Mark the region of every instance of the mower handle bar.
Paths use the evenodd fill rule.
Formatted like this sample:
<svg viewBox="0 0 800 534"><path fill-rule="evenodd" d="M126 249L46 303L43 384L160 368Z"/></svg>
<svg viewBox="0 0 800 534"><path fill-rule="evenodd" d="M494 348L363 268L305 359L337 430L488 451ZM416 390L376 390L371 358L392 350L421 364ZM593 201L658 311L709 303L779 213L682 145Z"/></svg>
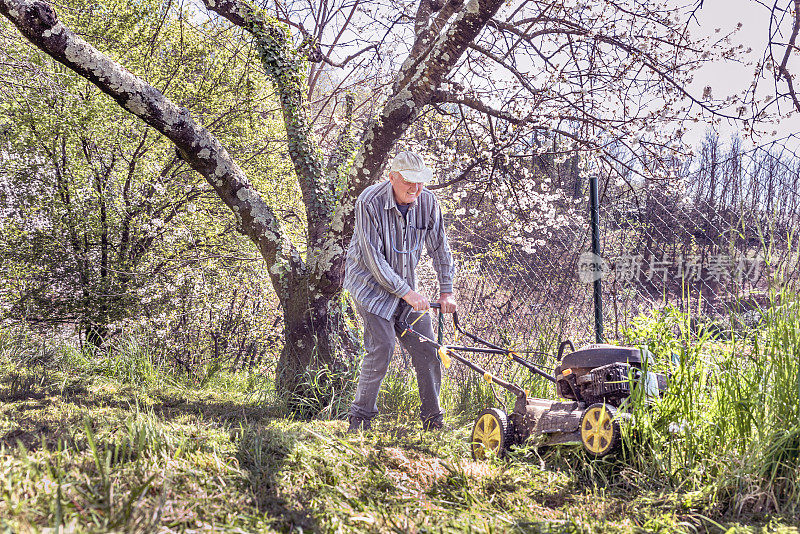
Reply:
<svg viewBox="0 0 800 534"><path fill-rule="evenodd" d="M402 304L406 307L400 315L398 319L402 322L406 321L409 314L414 310L412 306L402 301ZM441 309L441 304L437 302L429 302L429 308L434 309ZM457 323L457 312L453 312L454 319L454 323Z"/></svg>
<svg viewBox="0 0 800 534"><path fill-rule="evenodd" d="M465 331L460 326L457 312L453 311L453 327L460 333L473 340L501 353L506 354L511 353L511 358L515 361L541 377L555 383L557 382L555 377L543 371L527 360L508 350L491 343L480 337ZM414 309L405 302L406 308L399 316L400 321L407 324L407 317ZM437 302L430 302L429 305L431 309L441 309L441 304ZM565 344L568 343L572 346L571 342L564 342L559 349L559 359L560 361Z"/></svg>

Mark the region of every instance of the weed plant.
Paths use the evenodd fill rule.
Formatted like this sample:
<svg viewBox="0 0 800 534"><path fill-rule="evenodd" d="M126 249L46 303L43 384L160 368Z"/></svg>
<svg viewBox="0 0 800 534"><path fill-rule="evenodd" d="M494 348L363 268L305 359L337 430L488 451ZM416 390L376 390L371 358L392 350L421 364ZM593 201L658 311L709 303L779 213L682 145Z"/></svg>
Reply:
<svg viewBox="0 0 800 534"><path fill-rule="evenodd" d="M783 294L778 303L764 311L758 330L737 333L720 342L717 333L708 329L694 332L688 316L671 307L635 320L625 342L644 345L656 355L656 366L670 375L669 389L662 399L648 399L641 390L633 397L631 411L636 414L635 423L626 429L624 462L650 479L662 481L668 489L692 492L710 508L719 507L723 513L744 514L782 513L797 514L800 500L800 373L800 304L795 296Z"/></svg>
<svg viewBox="0 0 800 534"><path fill-rule="evenodd" d="M291 392L282 398L275 399L275 403L281 410L292 418L304 420L317 419L341 419L345 418L350 408L355 390L357 376L354 367L347 369L333 369L326 365L310 368L304 372L296 391Z"/></svg>

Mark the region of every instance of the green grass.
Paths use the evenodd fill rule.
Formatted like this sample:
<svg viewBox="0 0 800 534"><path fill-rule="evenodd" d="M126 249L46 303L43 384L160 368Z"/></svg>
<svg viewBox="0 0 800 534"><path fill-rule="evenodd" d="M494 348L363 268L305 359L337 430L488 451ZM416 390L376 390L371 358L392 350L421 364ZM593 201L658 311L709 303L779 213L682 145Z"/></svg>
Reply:
<svg viewBox="0 0 800 534"><path fill-rule="evenodd" d="M539 451L527 446L512 451L507 460L471 461L467 445L473 415L486 405L497 405L484 382L446 378L442 397L451 430L430 434L421 432L414 375L394 368L387 377L378 403L382 411L372 433L345 435L346 422L339 419L300 421L284 418L264 372L233 374L211 368L192 378L167 373L160 357L131 341L115 353L82 352L51 340L20 331L0 333L0 531L39 532L64 526L77 532L225 531L230 532L661 532L797 532L798 511L790 506L797 487L798 426L786 423L796 415L792 388L784 388L797 364L787 354L798 355L791 310L782 310L769 328L742 346L717 344L706 337L686 344L672 322L682 320L679 314L646 318L629 334L650 343L665 366L677 349L674 390L637 420L640 443L618 459L592 462L572 447ZM685 419L691 433L668 433L669 423ZM744 421L736 414L754 414Z"/></svg>
<svg viewBox="0 0 800 534"><path fill-rule="evenodd" d="M657 365L672 375L669 392L663 399L651 404L640 399L635 408L637 420L631 431L639 438L625 460L650 476L664 481L667 486L695 492L724 514L732 515L777 513L800 518L800 304L796 298L783 295L779 304L764 311L759 329L728 332L723 342L709 330L694 334L686 317L671 308L638 319L629 333L628 342L646 344L657 353Z"/></svg>

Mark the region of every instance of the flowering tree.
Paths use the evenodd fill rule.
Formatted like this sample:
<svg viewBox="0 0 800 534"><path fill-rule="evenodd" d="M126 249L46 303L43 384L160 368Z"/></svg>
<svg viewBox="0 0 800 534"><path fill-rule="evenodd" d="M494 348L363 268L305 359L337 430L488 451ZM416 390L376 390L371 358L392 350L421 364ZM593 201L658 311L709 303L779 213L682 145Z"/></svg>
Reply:
<svg viewBox="0 0 800 534"><path fill-rule="evenodd" d="M286 337L278 372L280 386L295 391L301 373L311 366L347 367L358 343L347 321L349 307L341 292L345 251L353 230L353 207L358 194L380 178L395 145L419 119L433 113L448 116L452 131L463 138L438 154L437 165L455 183L477 173L492 177L511 158L537 157L552 151L554 134L565 140L558 149L566 159L583 150L580 164L610 162L609 170L635 165L619 158L620 146L643 161L656 160L664 149L679 149L680 121L703 111L716 112L709 95L693 95L686 89L693 70L712 53L691 41L678 11L667 3L599 1L589 4L575 1L425 0L384 5L378 0L287 2L259 8L243 0L203 0L208 10L248 33L279 100L286 134L285 144L305 206L306 233L301 243L288 239L287 230L219 140L183 108L74 33L59 20L54 8L43 0L0 0L0 11L36 46L88 79L122 106L172 141L184 161L205 178L232 213L239 229L258 247L283 308ZM429 141L453 136L442 130L430 133ZM355 87L346 98L335 98L345 86ZM472 156L458 160L459 146ZM321 154L319 139L323 139L327 156ZM514 180L524 181L525 173L515 173Z"/></svg>
<svg viewBox="0 0 800 534"><path fill-rule="evenodd" d="M0 243L0 293L3 303L0 321L22 319L33 324L75 325L80 339L100 346L117 333L127 331L149 319L148 330L173 349L166 332L177 330L167 323L184 308L174 300L191 288L200 290L213 275L199 250L209 250L208 262L237 254L239 246L250 247L244 238L231 239L232 222L208 185L182 161L171 143L89 83L30 45L14 28L0 19ZM159 87L170 87L170 94L210 122L222 117L214 132L239 159L249 159L263 147L262 142L283 132L270 99L271 88L262 75L257 59L232 62L245 55L250 47L225 20L207 21L200 29L184 18L166 16L161 0L130 1L104 0L93 8L126 13L124 18L71 17L76 30L106 44L106 50ZM248 167L251 180L264 185L267 176L278 175L285 164L277 153ZM187 64L186 57L206 57L211 35L228 46L205 61L201 76ZM282 206L297 204L292 191L265 190L268 202L280 194ZM208 320L195 299L190 317ZM226 300L216 286L207 292L216 296L215 308Z"/></svg>

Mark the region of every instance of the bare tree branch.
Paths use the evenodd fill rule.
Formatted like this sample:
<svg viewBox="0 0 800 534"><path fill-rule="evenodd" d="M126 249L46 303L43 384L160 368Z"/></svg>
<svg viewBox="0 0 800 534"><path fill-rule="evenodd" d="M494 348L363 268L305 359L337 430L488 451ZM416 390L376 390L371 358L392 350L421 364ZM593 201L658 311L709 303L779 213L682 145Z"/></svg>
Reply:
<svg viewBox="0 0 800 534"><path fill-rule="evenodd" d="M594 32L575 23L561 18L549 18L543 17L535 20L539 22L546 22L547 27L532 32L528 32L518 29L522 22L510 23L494 20L489 25L505 31L509 32L523 39L532 45L535 38L547 35L553 35L557 34L590 37L599 42L607 44L620 49L641 61L680 94L705 110L719 117L736 120L741 117L725 113L708 105L705 101L693 95L669 73L666 67L656 57L641 48L626 42L618 36L610 35ZM533 90L523 76L515 69L507 64L499 57L483 47L472 43L472 48L490 58L507 69L515 75L523 86ZM549 58L543 58L549 62Z"/></svg>
<svg viewBox="0 0 800 534"><path fill-rule="evenodd" d="M321 56L323 62L331 66L340 68L343 67L352 60L358 57L367 51L377 49L379 45L378 43L373 43L362 49L348 56L341 61L337 62L333 61L329 56L325 55Z"/></svg>
<svg viewBox="0 0 800 534"><path fill-rule="evenodd" d="M781 62L778 66L776 73L776 77L782 77L788 86L789 95L793 102L796 110L800 113L800 100L794 87L793 82L793 77L787 67L792 52L798 51L797 38L800 31L800 0L794 0L794 15L792 32L789 40L786 45L784 55Z"/></svg>
<svg viewBox="0 0 800 534"><path fill-rule="evenodd" d="M426 187L431 190L435 190L445 188L464 180L474 168L486 162L487 158L483 157L479 157L470 162L456 177L442 184L430 185Z"/></svg>
<svg viewBox="0 0 800 534"><path fill-rule="evenodd" d="M439 89L433 92L431 99L431 103L449 103L463 105L481 113L506 121L512 124L524 124L528 122L531 115L527 117L520 117L502 110L498 110L487 105L478 99L463 95L457 95L449 91Z"/></svg>

